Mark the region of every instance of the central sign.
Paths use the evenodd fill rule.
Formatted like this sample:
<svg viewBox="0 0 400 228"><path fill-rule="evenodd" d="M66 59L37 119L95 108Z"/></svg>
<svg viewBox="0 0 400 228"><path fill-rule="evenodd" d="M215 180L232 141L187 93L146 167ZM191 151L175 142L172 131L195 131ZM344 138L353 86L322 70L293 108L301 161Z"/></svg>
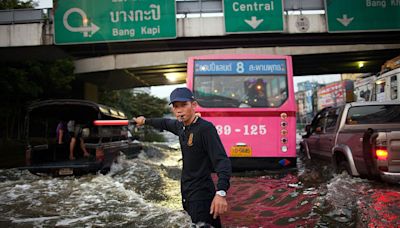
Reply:
<svg viewBox="0 0 400 228"><path fill-rule="evenodd" d="M155 39L176 38L176 15L175 0L106 0L102 1L94 0L59 0L54 2L54 14L55 44L62 44L85 43L102 42L127 41L149 39Z"/></svg>
<svg viewBox="0 0 400 228"><path fill-rule="evenodd" d="M225 29L226 33L237 33L260 32L281 32L284 30L283 21L283 7L282 0L224 0L224 7Z"/></svg>

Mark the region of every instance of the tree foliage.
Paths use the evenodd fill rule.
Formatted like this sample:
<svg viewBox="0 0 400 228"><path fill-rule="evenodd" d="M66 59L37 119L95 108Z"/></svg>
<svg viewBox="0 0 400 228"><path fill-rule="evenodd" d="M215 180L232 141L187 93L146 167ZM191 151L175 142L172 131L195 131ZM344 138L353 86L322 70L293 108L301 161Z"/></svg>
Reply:
<svg viewBox="0 0 400 228"><path fill-rule="evenodd" d="M19 0L0 0L0 10L13 9L18 9L33 8L37 6L38 4L36 1L30 0L23 1Z"/></svg>
<svg viewBox="0 0 400 228"><path fill-rule="evenodd" d="M0 70L1 74L0 81L0 111L0 118L4 121L0 121L0 138L15 138L20 139L22 136L22 132L25 107L34 100L56 98L70 98L72 95L72 84L75 79L73 72L74 68L73 62L69 58L52 62L28 62L4 65L0 65Z"/></svg>
<svg viewBox="0 0 400 228"><path fill-rule="evenodd" d="M146 117L161 117L167 113L169 113L169 109L167 107L167 100L163 99L144 93L133 94L130 90L121 90L117 91L101 91L99 102L103 104L118 108L125 112L129 119L138 116L142 115ZM139 131L134 133L134 135L138 136L141 140L146 141L165 141L164 137L152 128L146 126Z"/></svg>
<svg viewBox="0 0 400 228"><path fill-rule="evenodd" d="M2 77L0 79L0 87L3 88L0 92L0 97L6 97L6 100L1 100L0 102L13 102L11 103L30 101L38 99L59 98L65 98L70 96L72 88L71 82L76 78L73 73L74 67L73 62L67 58L49 63L50 62L28 62L11 65L9 64L0 66L0 69L2 73Z"/></svg>
<svg viewBox="0 0 400 228"><path fill-rule="evenodd" d="M163 99L150 95L146 93L140 93L134 94L129 90L106 90L100 92L99 103L107 105L118 108L125 112L128 116L130 118L141 115L148 117L161 117L165 114L169 112L167 105L167 100Z"/></svg>

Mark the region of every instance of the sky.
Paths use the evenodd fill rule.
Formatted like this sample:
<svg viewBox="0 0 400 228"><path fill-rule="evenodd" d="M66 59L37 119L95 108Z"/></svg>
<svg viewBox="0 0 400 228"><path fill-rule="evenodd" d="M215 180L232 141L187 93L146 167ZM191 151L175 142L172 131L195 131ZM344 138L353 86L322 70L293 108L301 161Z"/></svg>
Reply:
<svg viewBox="0 0 400 228"><path fill-rule="evenodd" d="M177 84L175 85L157 86L155 86L151 87L151 91L150 92L151 94L160 98L167 98L168 101L169 97L169 96L172 91L176 88L181 87L186 87L186 84Z"/></svg>
<svg viewBox="0 0 400 228"><path fill-rule="evenodd" d="M297 83L305 81L309 81L311 82L313 81L318 82L322 84L326 84L331 82L340 81L341 79L341 75L339 74L328 74L326 75L319 75L301 76L295 76L294 79L294 88L296 93L297 91Z"/></svg>
<svg viewBox="0 0 400 228"><path fill-rule="evenodd" d="M35 1L39 3L38 7L36 8L52 8L52 0L37 0L39 1Z"/></svg>

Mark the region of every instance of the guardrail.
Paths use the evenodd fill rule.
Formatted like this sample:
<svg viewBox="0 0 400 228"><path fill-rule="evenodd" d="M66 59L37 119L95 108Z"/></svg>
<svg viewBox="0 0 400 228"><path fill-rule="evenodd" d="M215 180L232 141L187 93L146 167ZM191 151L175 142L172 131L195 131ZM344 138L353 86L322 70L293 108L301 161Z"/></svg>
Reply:
<svg viewBox="0 0 400 228"><path fill-rule="evenodd" d="M9 10L0 10L0 24L11 24L30 23L38 23L43 22L50 19L50 15L51 9L13 9Z"/></svg>
<svg viewBox="0 0 400 228"><path fill-rule="evenodd" d="M178 14L204 13L223 13L223 3L222 5L223 0L176 0L177 15ZM325 8L323 0L283 0L284 11L297 11L318 10L324 10Z"/></svg>
<svg viewBox="0 0 400 228"><path fill-rule="evenodd" d="M0 24L7 24L30 23L36 23L46 21L52 21L52 17L51 15L52 9L50 8L48 9L24 9L4 10L0 10ZM189 14L202 13L223 13L223 6L222 4L223 0L176 0L176 13L185 15ZM284 6L284 11L309 10L324 10L324 5L323 0L283 0Z"/></svg>

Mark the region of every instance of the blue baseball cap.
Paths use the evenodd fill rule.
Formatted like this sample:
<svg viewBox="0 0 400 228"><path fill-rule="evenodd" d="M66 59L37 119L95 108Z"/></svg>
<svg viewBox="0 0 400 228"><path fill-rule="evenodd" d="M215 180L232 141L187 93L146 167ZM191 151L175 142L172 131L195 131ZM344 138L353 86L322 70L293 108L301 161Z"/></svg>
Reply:
<svg viewBox="0 0 400 228"><path fill-rule="evenodd" d="M173 102L180 101L194 101L195 99L193 94L188 88L182 87L181 88L177 88L171 92L170 97L170 103L168 104L172 104Z"/></svg>

